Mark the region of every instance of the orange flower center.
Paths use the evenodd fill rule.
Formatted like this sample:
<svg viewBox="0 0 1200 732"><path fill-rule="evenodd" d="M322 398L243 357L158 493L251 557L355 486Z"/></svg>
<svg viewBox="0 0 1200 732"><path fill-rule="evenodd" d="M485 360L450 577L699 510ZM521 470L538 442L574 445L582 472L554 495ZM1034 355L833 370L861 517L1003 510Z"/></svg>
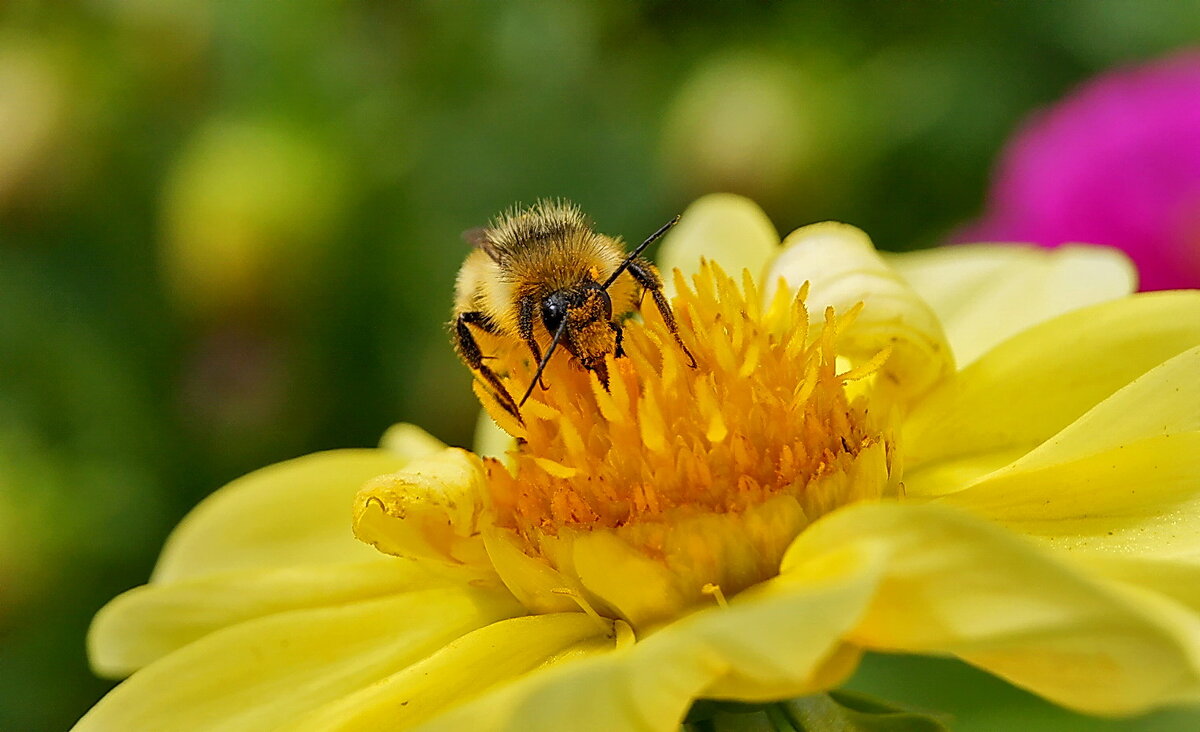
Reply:
<svg viewBox="0 0 1200 732"><path fill-rule="evenodd" d="M685 604L711 597L715 586L726 597L776 573L786 545L810 522L846 503L877 498L889 490L890 443L862 397L852 398L846 385L871 376L887 354L847 372L838 370L836 340L858 311L837 315L830 309L820 323L810 323L803 289L797 294L782 287L765 307L749 275L740 287L714 265L706 265L689 288L677 274L674 307L681 337L696 358L694 369L653 308L645 308L646 322L625 322L625 357L608 359L609 389L565 355L555 357L545 371L546 390L536 389L522 410L524 425L517 423L478 384L476 390L495 421L520 440L508 467L492 459L485 463L495 526L510 532L521 552L570 575L576 571L571 546L588 533L611 532L638 557L661 565ZM640 618L624 603L579 577L595 603L634 623L661 620L662 608ZM516 351L503 357L512 384L526 385L533 369Z"/></svg>

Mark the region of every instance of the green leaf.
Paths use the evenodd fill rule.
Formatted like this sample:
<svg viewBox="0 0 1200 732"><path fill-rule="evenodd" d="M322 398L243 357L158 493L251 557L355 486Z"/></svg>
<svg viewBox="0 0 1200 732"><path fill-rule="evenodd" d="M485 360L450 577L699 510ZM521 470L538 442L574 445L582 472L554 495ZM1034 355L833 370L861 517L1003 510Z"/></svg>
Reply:
<svg viewBox="0 0 1200 732"><path fill-rule="evenodd" d="M944 715L934 715L854 692L836 691L774 703L755 704L710 700L696 700L684 722L683 729L692 732L949 732Z"/></svg>
<svg viewBox="0 0 1200 732"><path fill-rule="evenodd" d="M942 717L909 709L899 705L856 693L836 691L827 694L817 695L781 702L798 732L948 732L949 728Z"/></svg>

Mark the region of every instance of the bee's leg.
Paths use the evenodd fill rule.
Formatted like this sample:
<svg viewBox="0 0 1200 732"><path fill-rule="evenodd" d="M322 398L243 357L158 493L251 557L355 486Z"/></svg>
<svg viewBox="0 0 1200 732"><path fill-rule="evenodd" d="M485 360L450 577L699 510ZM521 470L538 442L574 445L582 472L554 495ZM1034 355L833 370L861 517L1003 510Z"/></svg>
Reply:
<svg viewBox="0 0 1200 732"><path fill-rule="evenodd" d="M694 368L696 364L695 358L683 342L678 332L678 326L673 313L662 290L662 282L657 272L649 262L639 257L631 261L627 270L644 291L650 292L659 312L677 344L688 357L690 361L690 366Z"/></svg>
<svg viewBox="0 0 1200 732"><path fill-rule="evenodd" d="M523 296L518 303L518 331L519 335L529 348L533 357L533 364L539 364L542 358L540 348L534 336L534 322L536 306L536 300L531 296ZM539 376L540 385L543 390L547 389L543 378Z"/></svg>
<svg viewBox="0 0 1200 732"><path fill-rule="evenodd" d="M620 358L626 356L622 345L623 335L623 331L621 327L618 323L610 321L609 325L615 333L615 342L614 357Z"/></svg>
<svg viewBox="0 0 1200 732"><path fill-rule="evenodd" d="M496 396L502 407L522 422L517 404L494 371L484 364L484 357L475 338L470 329L472 325L491 333L495 332L494 323L483 313L476 310L459 314L455 322L456 349L463 360L470 368L481 376L494 389Z"/></svg>

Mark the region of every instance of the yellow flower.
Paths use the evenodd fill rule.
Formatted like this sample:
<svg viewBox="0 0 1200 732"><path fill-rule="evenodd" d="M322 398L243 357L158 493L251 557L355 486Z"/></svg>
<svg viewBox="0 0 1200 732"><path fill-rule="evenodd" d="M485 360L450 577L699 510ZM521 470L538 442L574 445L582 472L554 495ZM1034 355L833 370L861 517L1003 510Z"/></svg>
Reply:
<svg viewBox="0 0 1200 732"><path fill-rule="evenodd" d="M179 525L148 584L119 597L99 613L88 638L93 665L106 676L132 675L82 719L77 729L524 730L528 729L675 730L694 698L770 701L827 690L847 679L864 650L954 655L1064 706L1096 714L1126 714L1200 695L1200 292L1131 295L1134 278L1126 261L1110 250L966 247L880 256L860 231L837 223L805 227L782 242L757 206L734 196L712 196L695 203L664 247L664 271L682 270L673 283L681 334L698 363L693 370L655 313L626 327L626 358L612 361L608 391L563 359L552 364L518 424L476 391L520 445L500 461L445 447L410 425L392 428L379 449L318 454L261 470L215 493ZM527 384L529 365L500 351L511 378Z"/></svg>

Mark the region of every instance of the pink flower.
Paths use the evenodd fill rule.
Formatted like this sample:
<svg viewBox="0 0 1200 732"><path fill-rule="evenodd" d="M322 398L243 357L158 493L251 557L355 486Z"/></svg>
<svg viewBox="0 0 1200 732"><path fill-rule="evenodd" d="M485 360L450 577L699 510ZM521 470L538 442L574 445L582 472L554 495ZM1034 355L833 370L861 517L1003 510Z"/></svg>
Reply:
<svg viewBox="0 0 1200 732"><path fill-rule="evenodd" d="M1194 50L1141 67L1108 73L1086 84L1061 103L1031 118L1004 151L983 218L955 235L955 241L1028 241L1051 247L1074 241L1121 247L1138 264L1144 290L1200 286L1200 50Z"/></svg>

